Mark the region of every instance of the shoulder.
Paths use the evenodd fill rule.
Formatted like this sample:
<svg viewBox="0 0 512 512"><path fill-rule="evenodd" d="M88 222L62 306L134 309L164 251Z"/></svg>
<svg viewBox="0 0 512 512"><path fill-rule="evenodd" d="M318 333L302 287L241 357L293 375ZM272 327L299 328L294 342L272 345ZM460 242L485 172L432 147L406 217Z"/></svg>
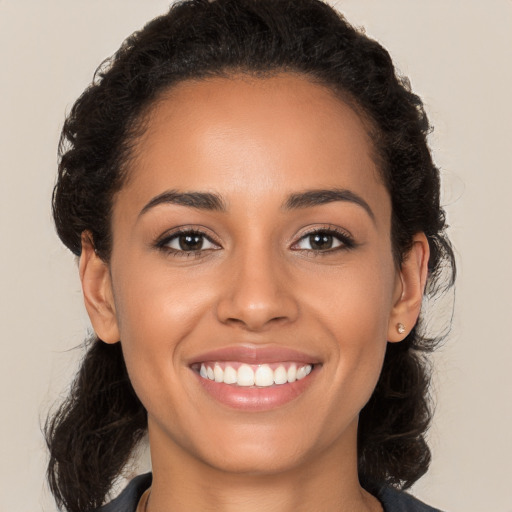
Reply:
<svg viewBox="0 0 512 512"><path fill-rule="evenodd" d="M139 501L142 495L150 486L152 481L152 476L150 472L146 474L140 475L130 481L126 488L121 493L121 494L109 503L92 512L135 512Z"/></svg>
<svg viewBox="0 0 512 512"><path fill-rule="evenodd" d="M409 494L392 488L387 486L382 486L373 493L382 503L385 512L441 512L440 510L429 506Z"/></svg>

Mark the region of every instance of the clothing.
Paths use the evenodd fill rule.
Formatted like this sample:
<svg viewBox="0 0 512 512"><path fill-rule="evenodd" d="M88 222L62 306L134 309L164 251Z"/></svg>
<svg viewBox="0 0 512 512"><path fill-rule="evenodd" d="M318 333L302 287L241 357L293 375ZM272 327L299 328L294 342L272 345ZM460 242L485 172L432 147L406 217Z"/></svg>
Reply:
<svg viewBox="0 0 512 512"><path fill-rule="evenodd" d="M372 492L381 502L385 512L442 512L437 509L431 507L421 502L407 493L401 492L386 486L381 486ZM146 489L151 485L152 477L151 472L140 476L133 479L118 497L111 502L96 510L96 512L135 512L140 498Z"/></svg>

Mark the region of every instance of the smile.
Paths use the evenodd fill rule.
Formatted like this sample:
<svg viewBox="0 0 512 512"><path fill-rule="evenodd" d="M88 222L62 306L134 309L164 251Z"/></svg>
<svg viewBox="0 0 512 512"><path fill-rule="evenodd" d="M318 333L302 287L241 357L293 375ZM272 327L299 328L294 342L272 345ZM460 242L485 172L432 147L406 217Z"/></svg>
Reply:
<svg viewBox="0 0 512 512"><path fill-rule="evenodd" d="M230 408L248 412L263 412L284 406L308 394L308 390L315 387L314 383L322 372L323 361L317 356L289 348L276 346L258 347L241 344L237 344L196 355L189 363L189 367L195 375L197 384L207 398Z"/></svg>
<svg viewBox="0 0 512 512"><path fill-rule="evenodd" d="M207 380L239 387L264 387L277 386L294 382L303 379L309 375L313 369L313 365L293 362L272 363L268 364L251 365L239 362L204 362L199 367L199 374L202 378Z"/></svg>

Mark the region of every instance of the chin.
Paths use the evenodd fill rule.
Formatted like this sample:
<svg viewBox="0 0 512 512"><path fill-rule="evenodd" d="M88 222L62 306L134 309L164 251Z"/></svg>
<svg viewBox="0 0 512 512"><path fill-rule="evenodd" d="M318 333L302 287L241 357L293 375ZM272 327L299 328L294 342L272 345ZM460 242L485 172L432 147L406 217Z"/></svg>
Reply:
<svg viewBox="0 0 512 512"><path fill-rule="evenodd" d="M227 473L269 476L290 472L313 462L316 458L325 454L333 446L350 438L355 446L357 427L357 420L353 428L340 429L347 435L339 435L339 429L323 429L318 425L292 418L288 422L278 421L266 424L258 423L232 424L224 428L220 425L211 431L209 436L199 436L196 447L190 450L196 458L211 467Z"/></svg>
<svg viewBox="0 0 512 512"><path fill-rule="evenodd" d="M296 446L278 447L267 444L252 443L250 446L236 447L223 453L209 454L205 454L205 462L209 465L221 471L233 474L247 474L261 476L270 476L288 472L304 464L307 457L301 448Z"/></svg>

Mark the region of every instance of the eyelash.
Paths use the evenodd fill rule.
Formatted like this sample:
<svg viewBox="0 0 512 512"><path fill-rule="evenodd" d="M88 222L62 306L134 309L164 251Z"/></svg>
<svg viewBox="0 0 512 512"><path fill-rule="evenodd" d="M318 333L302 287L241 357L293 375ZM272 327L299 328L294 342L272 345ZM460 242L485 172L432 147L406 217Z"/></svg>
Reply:
<svg viewBox="0 0 512 512"><path fill-rule="evenodd" d="M323 228L316 228L303 234L298 241L293 244L292 248L310 237L316 235L324 235L331 236L340 242L339 246L324 250L304 249L293 249L296 250L300 250L305 251L316 256L320 256L334 253L334 252L352 249L356 247L355 241L350 234L338 228L330 226Z"/></svg>
<svg viewBox="0 0 512 512"><path fill-rule="evenodd" d="M198 236L221 249L220 245L213 240L207 234L200 230L192 228L184 228L173 232L165 236L156 243L157 248L176 257L200 257L205 251L218 250L216 249L202 249L186 251L187 250L180 250L169 247L169 244L173 241L184 235L193 236Z"/></svg>
<svg viewBox="0 0 512 512"><path fill-rule="evenodd" d="M156 247L161 250L176 257L200 257L206 251L218 250L222 247L209 236L201 230L190 228L183 228L165 236L156 243ZM346 232L333 227L326 228L316 228L303 234L298 241L293 244L291 248L296 251L305 251L316 256L320 256L333 253L338 251L347 250L354 248L356 244L352 236ZM341 242L338 246L324 250L306 249L294 249L293 247L310 237L315 235L324 235L331 236ZM217 248L200 249L187 251L185 250L180 250L169 247L169 244L183 235L193 236L197 236L203 239L216 246Z"/></svg>

